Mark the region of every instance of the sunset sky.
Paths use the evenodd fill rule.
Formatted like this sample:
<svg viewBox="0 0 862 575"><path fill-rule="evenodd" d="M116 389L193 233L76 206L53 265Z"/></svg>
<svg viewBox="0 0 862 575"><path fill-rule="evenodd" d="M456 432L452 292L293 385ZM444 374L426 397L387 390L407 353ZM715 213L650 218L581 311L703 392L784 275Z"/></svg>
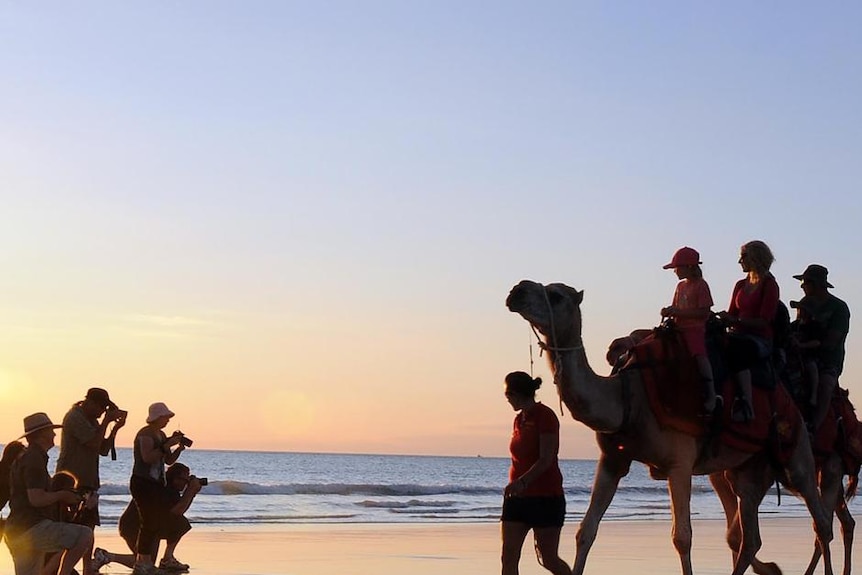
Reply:
<svg viewBox="0 0 862 575"><path fill-rule="evenodd" d="M718 310L726 308L734 281L743 276L737 263L739 244L759 238L771 245L784 301L802 296L795 275L814 261L828 266L835 293L862 314L862 193L862 34L862 4L817 5L803 2L263 2L0 3L0 206L0 402L0 444L21 435L24 415L45 410L56 420L93 385L104 386L131 417L119 443L128 446L152 401L165 401L178 415L174 420L201 448L380 453L506 455L513 414L502 395L502 377L511 370L529 370L531 333L526 323L503 306L508 290L520 280L561 281L584 290L585 337L591 364L602 374L605 345L615 336L658 323L660 307L669 304L677 278L661 267L682 244L699 249ZM562 421L562 455L595 457L593 433L567 416ZM862 404L862 344L854 316L843 383ZM548 379L539 399L557 406L547 367L533 346L536 374Z"/></svg>

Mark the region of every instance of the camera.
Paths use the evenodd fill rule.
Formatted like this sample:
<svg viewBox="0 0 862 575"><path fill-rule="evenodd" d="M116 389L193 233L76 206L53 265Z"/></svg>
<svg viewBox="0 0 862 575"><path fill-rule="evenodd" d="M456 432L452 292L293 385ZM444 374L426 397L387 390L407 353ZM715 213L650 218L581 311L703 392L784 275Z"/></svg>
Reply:
<svg viewBox="0 0 862 575"><path fill-rule="evenodd" d="M208 478L204 477L197 477L193 475L189 477L191 478L189 479L196 478L201 486L207 486L208 484Z"/></svg>
<svg viewBox="0 0 862 575"><path fill-rule="evenodd" d="M180 438L179 443L188 448L193 445L193 441L185 436L181 431L178 430L173 433L173 436Z"/></svg>

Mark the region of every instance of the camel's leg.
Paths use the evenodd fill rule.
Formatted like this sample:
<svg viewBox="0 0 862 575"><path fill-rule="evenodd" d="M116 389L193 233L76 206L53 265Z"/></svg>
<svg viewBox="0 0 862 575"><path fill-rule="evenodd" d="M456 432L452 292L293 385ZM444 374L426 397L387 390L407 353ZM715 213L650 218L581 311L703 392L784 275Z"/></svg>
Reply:
<svg viewBox="0 0 862 575"><path fill-rule="evenodd" d="M693 575L691 559L692 531L690 509L692 467L677 466L671 469L668 475L668 487L671 501L672 513L672 538L673 544L679 555L683 575Z"/></svg>
<svg viewBox="0 0 862 575"><path fill-rule="evenodd" d="M830 457L823 465L819 472L818 480L819 484L821 499L824 509L831 517L835 511L843 502L843 468L838 457ZM805 571L805 575L813 575L817 565L822 555L819 542L815 539L813 552L810 562Z"/></svg>
<svg viewBox="0 0 862 575"><path fill-rule="evenodd" d="M820 547L815 539L815 543L813 553L804 575L813 575L821 556Z"/></svg>
<svg viewBox="0 0 862 575"><path fill-rule="evenodd" d="M845 471L842 459L836 454L832 454L824 463L820 470L819 481L822 504L830 518L836 513L840 523L844 548L844 558L843 575L849 575L852 563L851 558L853 537L855 526L855 522L849 512L844 495L844 486L843 482ZM810 575L813 571L820 556L820 549L816 544L811 563L806 571L806 575Z"/></svg>
<svg viewBox="0 0 862 575"><path fill-rule="evenodd" d="M738 490L739 502L738 519L741 532L741 539L732 575L742 575L751 564L762 544L759 528L758 513L759 505L765 493L766 489L758 491L753 484L749 484L742 490Z"/></svg>
<svg viewBox="0 0 862 575"><path fill-rule="evenodd" d="M845 500L841 496L839 506L835 510L841 526L844 549L844 554L843 575L850 575L852 562L851 560L855 525L855 521L850 513Z"/></svg>
<svg viewBox="0 0 862 575"><path fill-rule="evenodd" d="M742 466L724 472L723 477L732 489L738 501L737 524L733 526L729 519L728 542L732 549L736 548L737 552L732 573L736 575L742 575L750 565L769 573L781 573L776 565L756 562L755 557L762 544L760 536L758 517L758 507L774 479L769 462L765 453L750 459ZM721 483L716 481L720 496L727 500L726 506L730 506L730 499Z"/></svg>
<svg viewBox="0 0 862 575"><path fill-rule="evenodd" d="M845 501L842 497L835 511L841 526L844 549L844 559L842 575L850 575L852 567L852 549L855 526L855 521L850 513ZM805 572L805 575L812 575L821 556L820 549L816 542L811 560Z"/></svg>
<svg viewBox="0 0 862 575"><path fill-rule="evenodd" d="M805 502L813 521L819 549L823 559L825 575L833 575L831 556L829 545L833 537L832 530L832 515L834 507L833 500L822 499L816 483L816 469L813 454L805 427L801 425L797 445L792 456L785 469L789 482L798 492Z"/></svg>
<svg viewBox="0 0 862 575"><path fill-rule="evenodd" d="M724 472L717 472L709 476L710 481L719 499L724 511L726 519L726 540L732 553L732 565L736 564L739 549L741 542L741 531L738 519L738 501L729 483L725 477Z"/></svg>
<svg viewBox="0 0 862 575"><path fill-rule="evenodd" d="M588 554L597 534L599 523L615 495L620 479L628 473L631 464L630 460L611 459L602 454L598 462L589 505L576 535L576 554L572 571L573 575L583 575Z"/></svg>
<svg viewBox="0 0 862 575"><path fill-rule="evenodd" d="M727 533L726 538L732 553L732 566L736 564L742 536L738 513L738 500L734 494L731 486L723 472L717 472L709 476L714 489L721 503L726 517ZM775 562L762 562L755 557L751 561L752 570L758 575L782 575L782 571Z"/></svg>

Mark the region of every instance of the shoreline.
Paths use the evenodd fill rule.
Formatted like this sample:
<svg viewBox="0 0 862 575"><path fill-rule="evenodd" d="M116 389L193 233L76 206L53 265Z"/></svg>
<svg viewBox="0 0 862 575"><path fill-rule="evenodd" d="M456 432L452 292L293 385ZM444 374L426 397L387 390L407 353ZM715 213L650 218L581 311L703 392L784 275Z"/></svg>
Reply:
<svg viewBox="0 0 862 575"><path fill-rule="evenodd" d="M195 527L178 546L177 556L192 566L191 575L332 575L336 574L367 575L406 573L413 575L461 575L499 572L499 523L298 524L284 525L209 525ZM603 522L587 563L587 573L594 575L625 573L656 575L680 572L679 561L671 541L671 521L662 519ZM786 573L804 572L813 549L813 535L810 518L763 517L761 521L762 546L760 559L777 562ZM724 540L725 521L716 519L698 519L693 521L694 538L692 556L694 568L699 575L726 574L730 569L730 552ZM126 547L113 528L107 526L96 530L96 546L115 552L126 553ZM535 575L547 573L536 561L530 539L524 545L521 567L521 575ZM560 547L562 557L569 563L573 560L576 524L567 524L563 530ZM833 568L841 570L843 553L837 521L833 546ZM12 563L7 549L0 553L0 573L12 573ZM112 563L101 570L104 575L127 574L131 570Z"/></svg>

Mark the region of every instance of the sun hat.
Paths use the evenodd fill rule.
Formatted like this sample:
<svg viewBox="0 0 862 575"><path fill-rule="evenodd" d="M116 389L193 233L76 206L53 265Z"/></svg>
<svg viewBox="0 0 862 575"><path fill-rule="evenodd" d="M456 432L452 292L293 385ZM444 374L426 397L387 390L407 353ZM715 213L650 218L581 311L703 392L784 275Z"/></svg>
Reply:
<svg viewBox="0 0 862 575"><path fill-rule="evenodd" d="M24 434L17 439L21 439L39 431L49 428L55 429L62 427L62 425L54 424L46 413L42 412L38 412L25 417L23 421L24 425Z"/></svg>
<svg viewBox="0 0 862 575"><path fill-rule="evenodd" d="M828 269L824 266L817 264L810 264L802 274L794 275L793 278L798 280L807 281L821 285L823 285L828 288L833 288L834 286L827 281Z"/></svg>
<svg viewBox="0 0 862 575"><path fill-rule="evenodd" d="M89 389L84 399L92 401L101 406L107 408L107 407L114 408L118 407L110 399L108 392L101 388L94 387Z"/></svg>
<svg viewBox="0 0 862 575"><path fill-rule="evenodd" d="M149 408L148 416L146 420L147 423L151 423L161 417L167 416L168 417L172 417L175 415L163 402L157 402L150 405Z"/></svg>
<svg viewBox="0 0 862 575"><path fill-rule="evenodd" d="M675 252L670 263L664 265L662 269L670 269L683 266L689 266L701 264L699 253L694 249L690 247L682 247Z"/></svg>

